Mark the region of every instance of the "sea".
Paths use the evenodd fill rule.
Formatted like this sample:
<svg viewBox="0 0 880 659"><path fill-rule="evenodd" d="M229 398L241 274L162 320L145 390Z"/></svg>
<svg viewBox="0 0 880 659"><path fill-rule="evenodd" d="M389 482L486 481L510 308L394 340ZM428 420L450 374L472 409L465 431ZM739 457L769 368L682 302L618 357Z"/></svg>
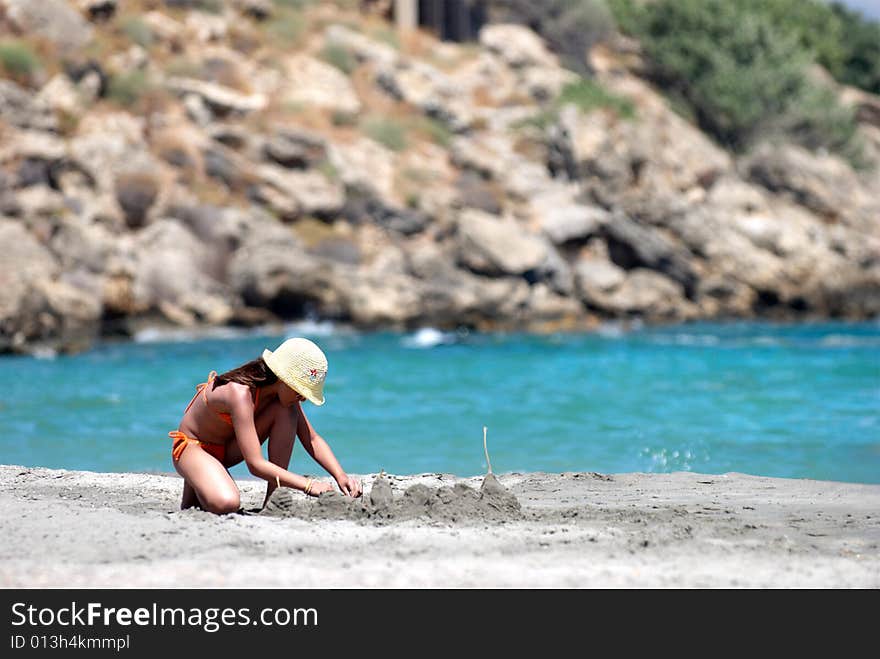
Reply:
<svg viewBox="0 0 880 659"><path fill-rule="evenodd" d="M758 322L697 323L669 326L628 326L610 323L590 333L542 335L425 329L412 332L362 332L329 323L305 322L272 329L222 329L200 334L146 329L129 341L105 341L78 355L0 356L0 464L105 472L173 473L168 431L176 429L186 404L211 370L223 372L252 359L292 336L307 336L324 349L329 361L324 407L304 403L305 414L350 474L385 472L396 474L446 473L461 476L520 472L664 473L686 471L712 475L734 472L765 476L880 484L880 320L865 322L778 323ZM322 470L297 442L290 470L320 476ZM243 464L230 469L235 478L252 478Z"/></svg>

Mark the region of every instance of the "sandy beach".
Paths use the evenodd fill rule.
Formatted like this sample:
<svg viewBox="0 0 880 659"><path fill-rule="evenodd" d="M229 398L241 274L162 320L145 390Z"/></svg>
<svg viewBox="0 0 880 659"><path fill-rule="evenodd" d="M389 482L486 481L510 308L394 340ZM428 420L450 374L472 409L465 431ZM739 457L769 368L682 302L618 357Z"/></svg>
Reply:
<svg viewBox="0 0 880 659"><path fill-rule="evenodd" d="M340 494L308 500L301 492L280 489L262 512L264 483L241 479L242 513L218 517L198 510L178 511L182 481L176 475L97 473L0 465L0 586L7 588L86 587L435 588L880 588L880 486L751 476L737 473L710 475L682 472L669 474L515 473L497 475L497 490L481 489L482 478L459 478L446 474L363 476L365 495L360 501L343 500Z"/></svg>

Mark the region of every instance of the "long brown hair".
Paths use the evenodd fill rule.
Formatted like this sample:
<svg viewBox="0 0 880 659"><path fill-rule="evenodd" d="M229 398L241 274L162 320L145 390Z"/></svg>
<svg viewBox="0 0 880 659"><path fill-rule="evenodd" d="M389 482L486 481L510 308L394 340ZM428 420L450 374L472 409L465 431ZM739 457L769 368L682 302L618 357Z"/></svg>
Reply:
<svg viewBox="0 0 880 659"><path fill-rule="evenodd" d="M234 382L246 385L251 388L254 389L275 383L278 379L274 372L268 367L262 357L260 357L215 377L213 381L213 385L212 389L229 382Z"/></svg>

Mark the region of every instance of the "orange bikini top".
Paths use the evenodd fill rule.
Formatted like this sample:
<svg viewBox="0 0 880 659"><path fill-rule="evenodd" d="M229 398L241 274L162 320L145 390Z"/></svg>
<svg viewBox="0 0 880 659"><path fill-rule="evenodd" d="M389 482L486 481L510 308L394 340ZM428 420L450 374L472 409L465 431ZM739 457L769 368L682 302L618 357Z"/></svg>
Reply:
<svg viewBox="0 0 880 659"><path fill-rule="evenodd" d="M216 371L212 370L209 374L207 381L196 386L197 392L185 410L184 414L189 410L199 393L202 393L206 406L211 407L208 405L207 394L207 390L217 375ZM217 411L217 413L221 420L229 426L233 426L231 414ZM255 391L254 407L258 406L260 392L260 388L256 388Z"/></svg>

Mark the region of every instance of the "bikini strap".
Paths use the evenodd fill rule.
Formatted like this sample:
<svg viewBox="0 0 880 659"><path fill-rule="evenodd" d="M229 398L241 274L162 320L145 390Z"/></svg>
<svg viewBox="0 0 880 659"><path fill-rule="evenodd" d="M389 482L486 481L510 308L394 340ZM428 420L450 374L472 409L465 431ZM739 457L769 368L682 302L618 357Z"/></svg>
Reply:
<svg viewBox="0 0 880 659"><path fill-rule="evenodd" d="M199 393L202 393L207 406L207 389L217 375L216 371L212 370L209 374L206 382L198 384L196 387L196 393L186 408L183 414L186 414L196 399Z"/></svg>
<svg viewBox="0 0 880 659"><path fill-rule="evenodd" d="M213 381L217 376L216 371L212 370L209 374L206 382L200 384L197 388L203 395L206 404L207 406L207 391L209 387Z"/></svg>

